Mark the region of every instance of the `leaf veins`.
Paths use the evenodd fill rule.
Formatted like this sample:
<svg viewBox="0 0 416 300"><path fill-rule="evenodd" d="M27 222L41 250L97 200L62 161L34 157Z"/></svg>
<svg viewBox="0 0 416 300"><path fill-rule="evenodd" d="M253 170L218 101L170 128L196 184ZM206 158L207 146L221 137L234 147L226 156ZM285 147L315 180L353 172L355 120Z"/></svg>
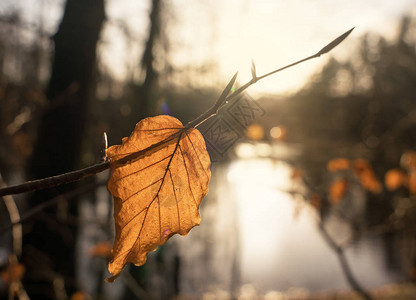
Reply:
<svg viewBox="0 0 416 300"><path fill-rule="evenodd" d="M210 161L202 135L195 128L184 128L180 121L170 116L159 116L145 119L138 123L130 137L123 139L122 144L110 147L106 152L111 165L111 176L107 185L110 192L114 197L114 213L116 234L112 252L112 260L109 265L109 271L114 276L107 280L112 282L120 273L127 263L133 263L137 265L143 265L146 261L147 254L163 244L174 234L186 235L192 227L200 224L199 204L208 191L208 185L211 175L209 167Z"/></svg>

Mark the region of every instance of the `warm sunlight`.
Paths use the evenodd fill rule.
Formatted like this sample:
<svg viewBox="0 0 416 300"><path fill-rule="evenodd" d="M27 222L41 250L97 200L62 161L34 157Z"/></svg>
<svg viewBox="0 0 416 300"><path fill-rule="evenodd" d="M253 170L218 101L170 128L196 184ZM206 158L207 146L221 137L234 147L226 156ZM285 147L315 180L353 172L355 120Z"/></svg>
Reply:
<svg viewBox="0 0 416 300"><path fill-rule="evenodd" d="M345 1L331 1L319 0L311 2L306 0L288 1L223 1L217 0L206 3L194 2L192 6L186 1L182 0L168 5L177 16L167 30L167 34L174 36L170 43L171 50L169 54L178 68L191 67L198 68L204 65L213 65L214 69L192 80L209 85L223 85L237 70L239 74L239 82L244 83L251 78L250 68L252 59L256 64L259 75L314 53L341 33L355 26L354 36L344 45L331 53L334 57L345 58L355 45L354 40L369 30L391 36L396 32L398 24L396 20L401 13L416 9L412 0L386 1L367 1L351 0L339 10L339 5ZM310 76L324 65L329 57L324 57L286 71L275 78L266 79L250 89L251 94L264 93L276 93L292 91L300 88ZM109 68L121 76L128 71L128 60L110 44L104 47L103 54L107 59ZM109 27L105 35L108 40L118 41L120 36ZM110 0L109 7L118 7L119 1ZM119 41L117 47L121 47L129 53L132 46L123 47ZM124 21L136 23L135 18L131 16ZM109 11L109 15L117 16L116 9ZM136 5L136 9L140 11L144 5ZM123 3L133 6L129 0L124 0Z"/></svg>
<svg viewBox="0 0 416 300"><path fill-rule="evenodd" d="M0 299L121 299L205 299L302 299L414 299L416 294L416 103L416 0L192 0L0 0Z"/></svg>
<svg viewBox="0 0 416 300"><path fill-rule="evenodd" d="M292 168L283 162L255 157L255 150L252 146L251 157L234 162L230 165L227 177L237 210L237 217L240 246L241 274L243 283L249 283L261 290L283 290L293 287L302 286L312 290L329 289L347 289L348 285L338 265L337 258L322 237L317 228L317 215L313 208L305 203L301 197L292 195L288 192L301 188L291 181ZM353 270L362 275L363 281L367 286L375 286L386 283L395 278L396 274L387 272L383 266L384 254L376 248L383 241L375 238L354 246L347 254L355 259ZM348 233L349 229L335 220L329 220L330 228L337 228L338 237ZM250 147L246 144L240 154L247 154ZM316 277L316 270L320 270Z"/></svg>
<svg viewBox="0 0 416 300"><path fill-rule="evenodd" d="M238 225L241 242L242 252L241 256L243 269L247 272L253 272L252 276L256 277L257 272L263 273L265 268L270 264L270 260L275 257L279 249L279 245L282 238L292 222L294 206L291 197L283 191L291 189L290 176L290 169L283 163L278 162L274 163L267 159L263 160L255 159L248 159L232 163L229 168L228 179L232 187L232 190L236 198L236 202L238 218ZM253 261L253 257L258 257L254 260Z"/></svg>

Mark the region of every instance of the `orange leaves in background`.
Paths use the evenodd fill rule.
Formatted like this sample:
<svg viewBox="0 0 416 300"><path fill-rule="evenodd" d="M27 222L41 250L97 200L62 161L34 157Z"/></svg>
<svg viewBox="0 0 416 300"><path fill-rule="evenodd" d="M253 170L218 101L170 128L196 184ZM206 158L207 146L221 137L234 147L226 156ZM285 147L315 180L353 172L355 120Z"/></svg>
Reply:
<svg viewBox="0 0 416 300"><path fill-rule="evenodd" d="M408 185L409 191L411 195L415 195L416 193L416 152L410 151L405 153L404 153L401 158L401 164L408 172Z"/></svg>
<svg viewBox="0 0 416 300"><path fill-rule="evenodd" d="M416 171L412 171L408 176L408 184L409 192L411 195L415 195L416 193Z"/></svg>
<svg viewBox="0 0 416 300"><path fill-rule="evenodd" d="M92 297L90 296L85 292L81 291L79 291L75 292L71 297L70 300L92 300Z"/></svg>
<svg viewBox="0 0 416 300"><path fill-rule="evenodd" d="M336 204L340 203L347 190L348 186L348 181L344 178L338 178L338 179L334 181L331 185L329 189L329 199L331 203L335 205Z"/></svg>
<svg viewBox="0 0 416 300"><path fill-rule="evenodd" d="M111 252L112 246L110 243L106 242L101 242L94 245L94 246L90 248L89 255L92 257L96 257L111 258Z"/></svg>
<svg viewBox="0 0 416 300"><path fill-rule="evenodd" d="M416 152L410 151L403 153L403 155L401 157L400 162L402 167L407 170L416 170Z"/></svg>
<svg viewBox="0 0 416 300"><path fill-rule="evenodd" d="M254 141L258 141L263 139L265 134L263 127L260 125L255 123L248 126L248 128L246 130L246 134L247 138Z"/></svg>
<svg viewBox="0 0 416 300"><path fill-rule="evenodd" d="M0 277L3 282L8 285L9 284L13 282L20 281L22 278L25 272L25 268L23 264L16 262L12 262L6 269L0 273Z"/></svg>
<svg viewBox="0 0 416 300"><path fill-rule="evenodd" d="M363 159L358 159L351 161L345 158L336 158L331 160L327 164L327 170L332 173L343 171L348 171L348 173L352 170L363 188L375 194L379 194L383 188L381 182L377 178L375 173L371 165L367 160ZM329 200L331 204L338 204L342 199L348 188L348 182L346 178L341 178L334 181L331 185L329 189Z"/></svg>
<svg viewBox="0 0 416 300"><path fill-rule="evenodd" d="M112 146L106 152L111 165L111 176L107 185L109 190L114 197L114 213L116 233L115 240L112 251L113 260L109 263L109 271L114 276L107 280L112 282L120 273L127 262L142 266L146 261L146 254L165 243L175 232L185 236L193 227L200 224L200 216L198 210L202 198L207 194L210 177L210 160L203 137L198 130L191 128L184 128L180 121L172 117L164 115L145 119L138 123L135 129L129 138L124 138L121 145Z"/></svg>
<svg viewBox="0 0 416 300"><path fill-rule="evenodd" d="M313 207L318 211L320 211L322 206L322 202L321 198L318 194L314 193L309 197L309 202L312 207Z"/></svg>
<svg viewBox="0 0 416 300"><path fill-rule="evenodd" d="M399 169L390 169L385 175L385 184L387 189L391 191L395 191L396 190L407 183L407 174L401 170Z"/></svg>
<svg viewBox="0 0 416 300"><path fill-rule="evenodd" d="M380 182L377 178L370 163L366 160L362 159L358 159L354 161L353 165L353 169L361 184L364 188L371 192L375 194L379 194L382 190L382 186Z"/></svg>
<svg viewBox="0 0 416 300"><path fill-rule="evenodd" d="M346 170L350 168L350 162L348 159L342 158L337 158L330 160L327 164L327 170L331 172L333 172L341 170Z"/></svg>

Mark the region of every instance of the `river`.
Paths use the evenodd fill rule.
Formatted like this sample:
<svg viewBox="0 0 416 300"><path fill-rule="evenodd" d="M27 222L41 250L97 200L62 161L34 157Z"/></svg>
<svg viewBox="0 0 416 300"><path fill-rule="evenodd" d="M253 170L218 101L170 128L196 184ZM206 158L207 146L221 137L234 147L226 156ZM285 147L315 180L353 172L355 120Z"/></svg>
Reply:
<svg viewBox="0 0 416 300"><path fill-rule="evenodd" d="M335 253L328 245L318 228L319 217L315 208L306 204L301 194L307 188L300 182L290 178L294 168L286 162L300 151L283 144L274 145L266 144L241 144L236 147L236 157L227 163L213 164L210 191L201 208L202 221L200 226L193 229L187 238L174 237L181 258L180 285L181 294L199 298L206 294L217 297L241 293L264 295L273 291L286 292L295 290L305 292L346 290L350 288ZM387 267L383 240L381 235L364 235L345 249L345 254L355 279L365 288L372 288L401 280L403 276ZM328 231L336 242L340 243L348 239L353 234L350 226L338 218L330 216L325 223Z"/></svg>

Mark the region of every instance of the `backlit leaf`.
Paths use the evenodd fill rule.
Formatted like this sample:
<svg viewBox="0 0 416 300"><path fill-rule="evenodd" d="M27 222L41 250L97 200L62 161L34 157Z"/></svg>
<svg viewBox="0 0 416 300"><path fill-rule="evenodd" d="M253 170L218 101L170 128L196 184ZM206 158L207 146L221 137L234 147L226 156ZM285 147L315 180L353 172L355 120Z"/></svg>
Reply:
<svg viewBox="0 0 416 300"><path fill-rule="evenodd" d="M142 266L146 261L146 254L165 243L175 232L185 236L193 227L200 224L200 216L198 210L202 198L207 194L210 177L210 161L203 138L198 130L191 128L184 128L180 121L172 117L164 115L145 119L138 123L135 129L129 138L124 138L121 145L112 146L106 151L111 165L111 177L108 182L108 188L114 198L114 213L116 233L115 240L112 251L113 260L109 263L109 271L114 276L107 280L112 282L120 273L127 262Z"/></svg>

